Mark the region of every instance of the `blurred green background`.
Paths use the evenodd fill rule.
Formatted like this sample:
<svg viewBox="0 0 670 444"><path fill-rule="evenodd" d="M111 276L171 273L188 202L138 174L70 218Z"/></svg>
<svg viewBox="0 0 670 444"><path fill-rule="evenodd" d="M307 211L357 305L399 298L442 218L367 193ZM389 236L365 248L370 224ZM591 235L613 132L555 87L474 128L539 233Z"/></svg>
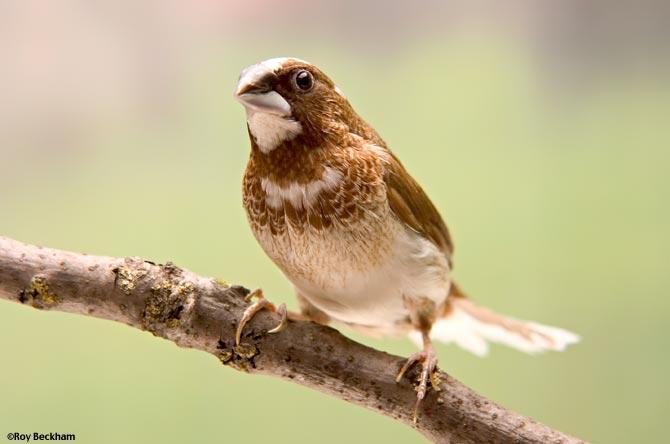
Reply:
<svg viewBox="0 0 670 444"><path fill-rule="evenodd" d="M241 207L240 184L249 149L242 107L231 98L241 69L269 57L289 55L315 62L337 82L359 113L375 127L427 191L447 221L456 243L455 277L474 299L501 312L576 331L584 340L567 351L531 357L496 345L484 360L450 346L439 346L442 368L487 397L566 432L601 443L665 442L669 407L670 337L668 333L670 221L670 83L668 7L661 2L510 2L503 9L494 2L328 2L254 0L250 2L70 2L6 1L0 12L0 235L51 247L110 256L140 256L264 290L272 300L296 307L289 284L255 244ZM0 300L0 444L8 432L74 433L81 443L288 442L425 442L419 434L385 417L281 380L242 374L223 366L212 356L186 349L123 325L61 313L45 313ZM408 356L415 348L408 340L375 340L345 333L389 352Z"/></svg>

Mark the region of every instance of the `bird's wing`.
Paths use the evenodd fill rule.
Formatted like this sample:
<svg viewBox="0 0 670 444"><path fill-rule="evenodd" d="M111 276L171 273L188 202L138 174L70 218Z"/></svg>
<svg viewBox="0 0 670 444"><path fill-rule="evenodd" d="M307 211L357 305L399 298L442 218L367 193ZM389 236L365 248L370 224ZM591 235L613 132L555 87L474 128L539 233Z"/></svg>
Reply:
<svg viewBox="0 0 670 444"><path fill-rule="evenodd" d="M385 177L388 201L392 212L408 227L430 240L443 251L451 268L452 262L453 244L448 230L440 214L422 188L409 174L394 154L389 151L389 159Z"/></svg>

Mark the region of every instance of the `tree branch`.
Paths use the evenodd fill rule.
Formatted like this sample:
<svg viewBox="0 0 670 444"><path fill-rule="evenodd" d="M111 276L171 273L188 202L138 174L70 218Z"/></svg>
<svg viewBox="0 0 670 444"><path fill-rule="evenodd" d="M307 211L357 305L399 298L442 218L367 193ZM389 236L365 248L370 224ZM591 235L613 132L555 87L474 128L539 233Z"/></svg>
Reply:
<svg viewBox="0 0 670 444"><path fill-rule="evenodd" d="M417 374L413 368L399 384L395 383L395 375L406 359L372 349L347 338L334 329L309 322L290 322L281 334L268 335L267 331L278 323L278 314L260 312L245 328L241 345L234 347L235 327L248 303L243 299L249 290L198 275L169 263L160 266L137 257L123 259L80 254L35 246L0 237L0 297L40 309L62 311L118 321L172 341L182 347L198 349L214 355L224 364L251 373L261 373L283 378L345 400L396 419L414 428L431 440L440 443L559 443L566 444L584 442L507 409L477 394L446 374L441 372L441 392L430 391L421 405L418 424L413 424L413 410L416 395L411 383Z"/></svg>

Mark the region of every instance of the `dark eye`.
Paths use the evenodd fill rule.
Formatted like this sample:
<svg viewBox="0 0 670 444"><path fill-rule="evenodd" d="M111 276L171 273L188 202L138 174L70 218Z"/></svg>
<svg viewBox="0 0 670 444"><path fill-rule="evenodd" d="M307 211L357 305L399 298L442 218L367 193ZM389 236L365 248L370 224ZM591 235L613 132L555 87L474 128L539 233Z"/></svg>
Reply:
<svg viewBox="0 0 670 444"><path fill-rule="evenodd" d="M301 70L297 72L294 78L294 82L299 89L303 91L307 91L311 90L314 84L314 80L313 76L310 71L305 70Z"/></svg>

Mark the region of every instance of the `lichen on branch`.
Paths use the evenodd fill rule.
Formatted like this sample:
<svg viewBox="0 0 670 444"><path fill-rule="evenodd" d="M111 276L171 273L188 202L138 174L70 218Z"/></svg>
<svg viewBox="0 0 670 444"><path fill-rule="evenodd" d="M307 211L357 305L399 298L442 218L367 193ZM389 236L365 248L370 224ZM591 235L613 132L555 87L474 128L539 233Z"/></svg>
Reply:
<svg viewBox="0 0 670 444"><path fill-rule="evenodd" d="M413 423L416 369L411 369L399 384L395 382L395 375L406 359L376 350L348 339L332 328L305 321L291 321L280 334L267 334L280 320L275 313L261 312L246 326L239 347L234 340L237 323L248 304L244 297L250 292L245 287L230 285L217 279L203 277L170 263L158 264L137 257L119 258L88 255L40 247L0 237L0 298L45 310L57 310L121 322L174 342L180 346L197 349L212 354L227 366L251 373L261 373L289 380L361 406L403 422L436 443L461 443L534 444L547 443L576 444L582 441L505 408L479 395L442 371L440 375L440 392L430 391L420 406L418 424Z"/></svg>

